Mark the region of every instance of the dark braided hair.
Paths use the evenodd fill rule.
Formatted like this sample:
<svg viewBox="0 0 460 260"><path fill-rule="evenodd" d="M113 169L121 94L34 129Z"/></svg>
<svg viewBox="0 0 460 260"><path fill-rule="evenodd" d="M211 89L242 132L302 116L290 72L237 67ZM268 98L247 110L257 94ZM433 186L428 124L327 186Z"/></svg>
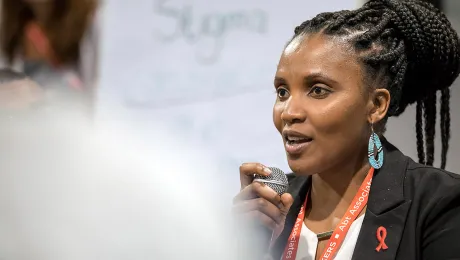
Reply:
<svg viewBox="0 0 460 260"><path fill-rule="evenodd" d="M408 105L416 103L416 127L417 147L419 162L428 165L433 165L434 159L434 144L436 115L437 91L441 91L441 106L440 110L442 147L441 158L441 168L445 168L450 135L449 88L460 73L460 42L457 34L444 14L428 3L414 0L399 1L395 0L371 0L358 10L322 13L296 27L293 39L302 35L321 32L326 35L343 37L352 45L365 69L365 82L371 86L378 86L388 89L391 95L391 99L387 116L374 129L380 133L384 132L387 119L391 116L398 116L403 113Z"/></svg>

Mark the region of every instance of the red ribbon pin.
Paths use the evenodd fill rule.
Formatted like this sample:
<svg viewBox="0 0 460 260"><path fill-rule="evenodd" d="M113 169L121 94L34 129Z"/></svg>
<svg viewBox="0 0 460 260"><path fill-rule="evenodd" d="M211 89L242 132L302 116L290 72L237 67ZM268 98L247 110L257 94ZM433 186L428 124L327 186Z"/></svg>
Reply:
<svg viewBox="0 0 460 260"><path fill-rule="evenodd" d="M376 249L377 252L380 252L381 249L385 249L384 250L388 249L388 247L385 243L385 239L387 235L387 232L385 227L381 226L377 229L377 238L379 242L379 244Z"/></svg>

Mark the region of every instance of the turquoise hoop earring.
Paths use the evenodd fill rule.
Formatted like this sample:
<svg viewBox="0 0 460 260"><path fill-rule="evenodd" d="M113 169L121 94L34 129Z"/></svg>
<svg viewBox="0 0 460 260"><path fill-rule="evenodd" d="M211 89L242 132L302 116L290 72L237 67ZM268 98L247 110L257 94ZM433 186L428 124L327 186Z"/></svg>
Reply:
<svg viewBox="0 0 460 260"><path fill-rule="evenodd" d="M369 139L368 150L368 157L370 165L375 169L379 169L382 167L383 163L384 156L383 149L381 142L378 136L374 131L372 126L371 125L372 131L372 133ZM376 156L374 154L375 149L376 151L377 149L377 156ZM376 158L376 157L377 157L377 161Z"/></svg>

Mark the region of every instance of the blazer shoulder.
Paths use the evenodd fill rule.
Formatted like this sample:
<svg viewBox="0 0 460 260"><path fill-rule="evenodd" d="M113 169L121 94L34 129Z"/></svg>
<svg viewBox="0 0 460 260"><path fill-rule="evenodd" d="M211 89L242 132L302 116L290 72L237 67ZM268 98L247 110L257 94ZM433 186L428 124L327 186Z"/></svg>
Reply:
<svg viewBox="0 0 460 260"><path fill-rule="evenodd" d="M460 201L460 175L434 167L422 165L414 162L409 162L406 172L405 185L405 195L410 197L412 201L412 211L416 215L416 219L412 218L421 228L421 247L423 259L438 259L441 254L443 259L460 259L460 251L456 250L460 235Z"/></svg>
<svg viewBox="0 0 460 260"><path fill-rule="evenodd" d="M460 175L444 170L430 166L423 165L410 160L409 161L406 171L404 190L406 198L411 200L416 203L419 209L423 212L427 213L425 216L428 222L433 221L445 212L456 208L460 209Z"/></svg>
<svg viewBox="0 0 460 260"><path fill-rule="evenodd" d="M452 187L459 187L460 183L460 175L458 174L441 169L435 167L424 165L417 163L410 159L407 165L405 178L406 180L406 185L404 186L410 185L417 188L417 190L423 190L427 192L432 192L434 196L438 192L444 195L444 190L448 189ZM460 195L460 188L458 192Z"/></svg>

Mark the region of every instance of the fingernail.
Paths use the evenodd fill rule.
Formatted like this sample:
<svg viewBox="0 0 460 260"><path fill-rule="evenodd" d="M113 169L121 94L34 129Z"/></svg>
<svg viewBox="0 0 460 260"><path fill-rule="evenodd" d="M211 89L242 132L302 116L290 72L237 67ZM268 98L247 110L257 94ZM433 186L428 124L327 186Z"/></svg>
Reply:
<svg viewBox="0 0 460 260"><path fill-rule="evenodd" d="M265 173L270 174L272 173L271 169L266 167L265 166L264 171Z"/></svg>

